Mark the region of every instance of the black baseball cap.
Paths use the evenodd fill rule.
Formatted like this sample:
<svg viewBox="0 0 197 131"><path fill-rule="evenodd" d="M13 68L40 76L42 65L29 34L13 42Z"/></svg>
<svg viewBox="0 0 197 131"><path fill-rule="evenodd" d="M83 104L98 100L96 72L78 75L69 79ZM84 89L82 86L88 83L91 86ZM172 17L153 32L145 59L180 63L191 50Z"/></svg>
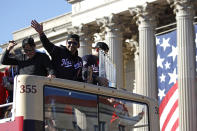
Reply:
<svg viewBox="0 0 197 131"><path fill-rule="evenodd" d="M27 38L25 38L22 42L22 46L24 49L25 45L29 44L31 47L35 46L34 39L31 37Z"/></svg>
<svg viewBox="0 0 197 131"><path fill-rule="evenodd" d="M78 42L79 44L79 35L75 34L70 34L67 36L67 40L71 39L71 38Z"/></svg>
<svg viewBox="0 0 197 131"><path fill-rule="evenodd" d="M104 42L98 42L97 44L96 42L96 46L92 48L97 48L101 49L105 51L108 51L109 49L108 45Z"/></svg>

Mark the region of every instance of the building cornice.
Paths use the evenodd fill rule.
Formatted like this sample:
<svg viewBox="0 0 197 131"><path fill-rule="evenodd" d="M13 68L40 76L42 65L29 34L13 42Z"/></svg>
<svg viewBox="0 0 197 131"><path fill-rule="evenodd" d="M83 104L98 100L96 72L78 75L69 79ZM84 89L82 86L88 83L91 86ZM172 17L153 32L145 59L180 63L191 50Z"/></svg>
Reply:
<svg viewBox="0 0 197 131"><path fill-rule="evenodd" d="M63 32L61 30L66 30L64 32L67 32L72 25L72 23L70 22L68 23L66 23L62 25L47 29L48 30L44 30L45 35L47 36L52 33L56 33L56 35L60 34ZM35 34L28 35L31 37L35 39L36 39L35 42L37 42L37 37L38 38L39 38L39 34L37 33L33 33ZM21 43L23 39L27 37L26 35L25 37L23 37L19 39L16 40L17 43ZM50 36L47 38L53 37L53 36L54 35Z"/></svg>
<svg viewBox="0 0 197 131"><path fill-rule="evenodd" d="M72 4L83 1L81 0L66 0L68 3Z"/></svg>

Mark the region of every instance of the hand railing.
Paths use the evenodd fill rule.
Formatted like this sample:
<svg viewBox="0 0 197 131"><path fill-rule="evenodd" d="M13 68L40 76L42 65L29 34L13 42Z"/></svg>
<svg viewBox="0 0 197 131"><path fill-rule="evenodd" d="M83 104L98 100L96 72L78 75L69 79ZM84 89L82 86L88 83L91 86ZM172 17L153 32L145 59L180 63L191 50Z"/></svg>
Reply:
<svg viewBox="0 0 197 131"><path fill-rule="evenodd" d="M109 80L109 87L113 87L116 88L116 67L115 65L107 54L105 54L105 52L101 50L99 50L99 75L100 77L104 77L107 78L108 82Z"/></svg>

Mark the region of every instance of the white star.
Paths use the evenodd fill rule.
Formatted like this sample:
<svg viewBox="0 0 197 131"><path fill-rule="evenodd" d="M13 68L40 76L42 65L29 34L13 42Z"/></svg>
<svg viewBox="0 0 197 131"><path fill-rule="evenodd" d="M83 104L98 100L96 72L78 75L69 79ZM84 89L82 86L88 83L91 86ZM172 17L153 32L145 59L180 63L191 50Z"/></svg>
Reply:
<svg viewBox="0 0 197 131"><path fill-rule="evenodd" d="M160 77L160 82L165 82L165 77L167 76L163 75L163 72L162 75Z"/></svg>
<svg viewBox="0 0 197 131"><path fill-rule="evenodd" d="M167 74L171 77L170 78L169 84L174 83L175 85L177 78L176 69L174 69L173 73L169 73Z"/></svg>
<svg viewBox="0 0 197 131"><path fill-rule="evenodd" d="M165 98L165 92L164 94L165 90L166 89L160 90L159 88L159 92L158 95L161 101L164 96Z"/></svg>
<svg viewBox="0 0 197 131"><path fill-rule="evenodd" d="M157 67L159 67L163 68L163 64L162 64L164 60L165 59L161 59L159 54L158 53L157 60Z"/></svg>
<svg viewBox="0 0 197 131"><path fill-rule="evenodd" d="M156 37L156 45L159 45L160 43L160 39Z"/></svg>
<svg viewBox="0 0 197 131"><path fill-rule="evenodd" d="M167 69L171 69L170 68L171 63L166 62L165 64L165 68Z"/></svg>
<svg viewBox="0 0 197 131"><path fill-rule="evenodd" d="M167 39L163 38L163 43L161 44L162 48L163 46L164 52L166 48L169 47L170 47L170 46L169 42L170 38Z"/></svg>
<svg viewBox="0 0 197 131"><path fill-rule="evenodd" d="M197 60L197 55L196 57L196 62Z"/></svg>
<svg viewBox="0 0 197 131"><path fill-rule="evenodd" d="M178 52L177 47L172 46L172 51L168 56L168 57L171 56L173 57L173 61L174 61L178 54Z"/></svg>
<svg viewBox="0 0 197 131"><path fill-rule="evenodd" d="M195 42L197 45L197 32L196 34Z"/></svg>

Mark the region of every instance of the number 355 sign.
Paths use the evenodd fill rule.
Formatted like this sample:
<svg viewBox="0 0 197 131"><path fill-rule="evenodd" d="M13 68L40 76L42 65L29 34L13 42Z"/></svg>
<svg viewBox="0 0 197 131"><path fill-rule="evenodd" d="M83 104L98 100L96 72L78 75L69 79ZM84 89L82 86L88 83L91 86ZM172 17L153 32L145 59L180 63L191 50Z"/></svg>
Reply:
<svg viewBox="0 0 197 131"><path fill-rule="evenodd" d="M36 85L21 85L20 88L20 93L27 93L36 94L37 92Z"/></svg>

